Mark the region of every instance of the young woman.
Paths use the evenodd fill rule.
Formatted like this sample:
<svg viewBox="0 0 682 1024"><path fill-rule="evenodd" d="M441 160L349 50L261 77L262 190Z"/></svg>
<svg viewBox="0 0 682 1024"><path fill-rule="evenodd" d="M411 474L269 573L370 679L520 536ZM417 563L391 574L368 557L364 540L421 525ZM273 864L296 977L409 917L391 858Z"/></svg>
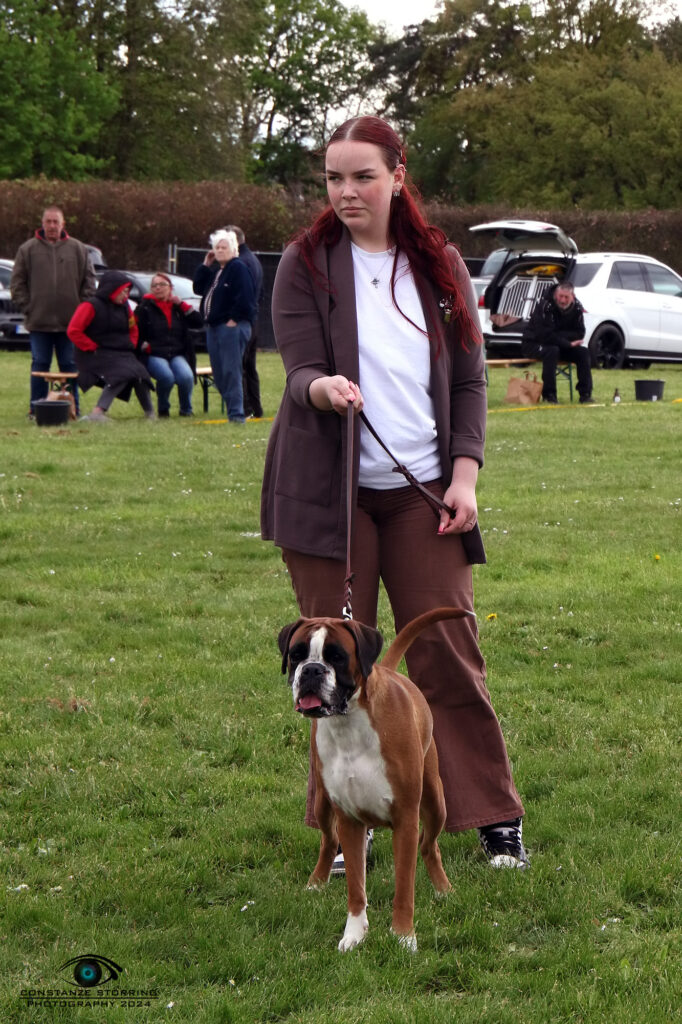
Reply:
<svg viewBox="0 0 682 1024"><path fill-rule="evenodd" d="M195 293L202 296L201 312L207 325L207 347L215 382L226 406L230 422L244 424L242 360L251 334L251 324L256 314L256 298L254 284L248 268L238 257L238 242L233 231L220 230L211 235L211 249L195 273L193 283Z"/></svg>
<svg viewBox="0 0 682 1024"><path fill-rule="evenodd" d="M326 152L325 170L330 206L284 251L273 292L273 320L278 347L286 367L287 383L267 451L262 501L262 536L281 548L303 616L340 616L345 574L345 418L350 406L365 413L392 453L426 486L456 512L436 517L421 495L393 471L394 464L356 416L352 481L353 530L352 551L354 617L376 626L379 581L383 582L393 611L396 632L421 612L445 604L473 609L472 561L485 561L477 521L475 486L483 458L486 406L484 360L474 295L462 259L440 230L426 222L413 197L401 142L390 126L380 118L364 117L348 121L333 134ZM410 676L427 696L431 709L447 808L446 830L454 832L477 827L484 851L494 866L526 867L528 860L520 837L523 808L512 779L504 741L485 683L486 674L473 617L433 625L414 642L406 657ZM314 826L313 793L309 783L306 822Z"/></svg>
<svg viewBox="0 0 682 1024"><path fill-rule="evenodd" d="M92 413L86 419L94 421L108 421L107 411L116 397L128 402L133 389L147 418L155 418L150 395L152 380L146 368L136 356L138 333L135 317L128 301L131 284L126 275L118 271L107 271L102 275L96 295L77 306L66 332L76 347L76 363L79 373L78 384L84 392L96 385L103 386L102 393Z"/></svg>
<svg viewBox="0 0 682 1024"><path fill-rule="evenodd" d="M180 416L191 417L193 413L192 400L196 366L196 356L190 328L201 328L203 322L200 314L173 293L171 279L162 272L157 272L152 279L150 293L146 294L135 311L138 324L140 349L146 359L150 374L157 382L158 417L168 417L170 412L170 394L173 387L177 383L180 409Z"/></svg>

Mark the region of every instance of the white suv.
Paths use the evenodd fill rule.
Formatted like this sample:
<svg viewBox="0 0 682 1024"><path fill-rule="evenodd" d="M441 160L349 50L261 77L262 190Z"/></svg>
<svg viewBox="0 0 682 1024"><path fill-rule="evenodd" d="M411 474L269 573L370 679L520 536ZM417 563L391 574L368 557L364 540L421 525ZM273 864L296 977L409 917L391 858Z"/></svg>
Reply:
<svg viewBox="0 0 682 1024"><path fill-rule="evenodd" d="M584 344L589 347L593 365L604 368L620 368L628 362L682 362L682 277L664 264L648 256L628 253L578 253L574 242L554 225L529 221L499 221L471 228L472 232L492 236L499 246L504 243L508 250L507 257L479 300L481 325L488 352L518 350L523 330L538 300L561 279L571 281L584 308L586 333Z"/></svg>

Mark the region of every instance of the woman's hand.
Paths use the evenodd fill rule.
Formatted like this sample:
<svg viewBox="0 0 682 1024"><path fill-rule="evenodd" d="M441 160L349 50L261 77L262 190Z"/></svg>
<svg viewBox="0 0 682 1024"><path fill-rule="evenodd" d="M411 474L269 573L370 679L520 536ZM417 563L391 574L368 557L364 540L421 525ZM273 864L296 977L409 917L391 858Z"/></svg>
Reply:
<svg viewBox="0 0 682 1024"><path fill-rule="evenodd" d="M455 460L453 471L452 481L445 493L443 499L448 506L454 509L456 514L453 518L449 517L447 512L441 510L438 534L452 534L469 532L473 529L477 521L476 485L478 473L478 463L473 459L466 457L460 457Z"/></svg>
<svg viewBox="0 0 682 1024"><path fill-rule="evenodd" d="M322 411L334 411L343 416L347 414L349 403L352 403L355 411L360 411L363 406L363 398L357 385L341 375L316 378L311 384L309 390L310 401L316 408Z"/></svg>
<svg viewBox="0 0 682 1024"><path fill-rule="evenodd" d="M231 320L228 320L226 326L230 327L234 327L238 326L236 321L233 320L233 319L229 319Z"/></svg>

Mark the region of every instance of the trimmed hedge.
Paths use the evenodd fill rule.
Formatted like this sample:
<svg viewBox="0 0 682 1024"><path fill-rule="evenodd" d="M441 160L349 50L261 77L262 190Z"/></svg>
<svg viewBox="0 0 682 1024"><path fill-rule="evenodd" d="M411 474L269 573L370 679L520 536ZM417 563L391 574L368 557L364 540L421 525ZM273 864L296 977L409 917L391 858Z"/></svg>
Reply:
<svg viewBox="0 0 682 1024"><path fill-rule="evenodd" d="M110 266L146 270L166 265L168 244L205 248L210 231L231 222L241 225L253 250L280 251L289 237L321 208L322 199L303 199L280 189L225 182L178 183L62 182L40 179L0 183L0 256L10 259L39 224L44 206L54 202L64 209L69 232L83 241L100 246ZM428 219L439 225L467 256L487 256L491 243L468 234L469 226L509 216L557 222L573 238L581 251L613 251L638 252L656 257L682 273L682 210L603 211L514 209L508 206L449 207L438 203L425 203Z"/></svg>

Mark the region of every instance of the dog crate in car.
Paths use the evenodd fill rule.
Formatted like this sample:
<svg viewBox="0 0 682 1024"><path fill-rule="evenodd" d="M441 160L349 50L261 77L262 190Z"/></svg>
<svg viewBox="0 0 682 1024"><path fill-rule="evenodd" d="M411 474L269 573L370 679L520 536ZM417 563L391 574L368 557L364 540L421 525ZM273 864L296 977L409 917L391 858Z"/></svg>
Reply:
<svg viewBox="0 0 682 1024"><path fill-rule="evenodd" d="M560 278L554 273L550 275L530 273L515 275L504 285L498 306L497 313L506 317L512 317L526 321L530 318L535 307L548 291L556 285Z"/></svg>

